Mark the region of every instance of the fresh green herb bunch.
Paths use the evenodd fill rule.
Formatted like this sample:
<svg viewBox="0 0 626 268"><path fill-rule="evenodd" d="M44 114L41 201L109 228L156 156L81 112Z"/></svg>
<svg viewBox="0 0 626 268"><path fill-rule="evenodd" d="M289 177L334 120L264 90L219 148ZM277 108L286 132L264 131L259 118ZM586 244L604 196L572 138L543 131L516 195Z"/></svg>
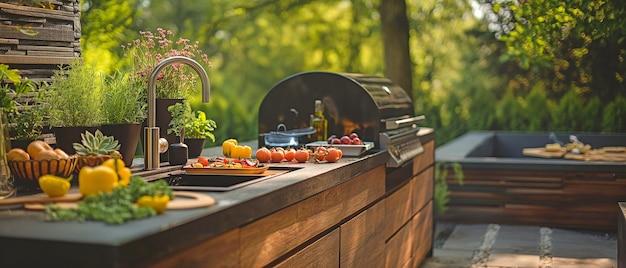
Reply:
<svg viewBox="0 0 626 268"><path fill-rule="evenodd" d="M0 84L6 79L12 82L14 88L10 88L8 84L2 85L0 87L0 107L4 113L12 113L16 112L17 100L21 95L34 91L36 85L33 80L26 79L22 80L22 76L20 76L17 69L9 69L9 66L4 64L0 64Z"/></svg>
<svg viewBox="0 0 626 268"><path fill-rule="evenodd" d="M50 221L85 221L87 220L100 221L110 224L120 224L128 221L150 217L157 214L154 209L146 207L139 207L135 205L136 201L143 195L156 196L168 195L173 200L173 193L164 180L160 180L150 183L144 181L141 177L133 176L128 186L115 188L111 193L101 193L98 195L90 195L78 203L78 208L74 209L63 209L54 204L49 204L45 208L46 219Z"/></svg>
<svg viewBox="0 0 626 268"><path fill-rule="evenodd" d="M215 120L207 119L206 114L202 111L197 111L197 116L194 116L192 120L187 125L185 131L187 138L199 138L203 139L208 137L215 143L215 137L212 131L214 131L217 126Z"/></svg>
<svg viewBox="0 0 626 268"><path fill-rule="evenodd" d="M172 118L169 124L170 128L167 131L168 134L175 133L175 135L181 137L181 142L183 142L185 134L185 129L186 125L190 123L194 118L189 102L185 100L181 103L177 103L168 107L168 111L172 114Z"/></svg>
<svg viewBox="0 0 626 268"><path fill-rule="evenodd" d="M115 140L113 136L105 136L100 130L96 130L95 135L88 131L81 133L82 141L81 139L82 144L80 143L73 143L73 147L76 151L76 153L83 156L94 155L109 155L119 150L120 146L119 142Z"/></svg>

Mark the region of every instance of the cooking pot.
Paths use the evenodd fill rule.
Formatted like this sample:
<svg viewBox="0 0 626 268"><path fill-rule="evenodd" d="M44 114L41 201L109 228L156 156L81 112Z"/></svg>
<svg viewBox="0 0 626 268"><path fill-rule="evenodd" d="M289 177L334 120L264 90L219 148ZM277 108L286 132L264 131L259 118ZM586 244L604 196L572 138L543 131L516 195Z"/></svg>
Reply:
<svg viewBox="0 0 626 268"><path fill-rule="evenodd" d="M314 133L317 131L311 127L291 130L287 131L285 124L278 124L277 131L271 131L273 132L258 134L264 138L264 145L272 147L295 147L299 145L299 138L303 136L309 135Z"/></svg>

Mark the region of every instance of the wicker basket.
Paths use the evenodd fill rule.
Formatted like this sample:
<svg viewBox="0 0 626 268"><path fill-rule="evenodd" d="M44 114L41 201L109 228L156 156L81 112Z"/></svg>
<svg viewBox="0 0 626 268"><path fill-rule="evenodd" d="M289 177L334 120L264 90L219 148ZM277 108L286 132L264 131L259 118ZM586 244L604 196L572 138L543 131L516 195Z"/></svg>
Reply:
<svg viewBox="0 0 626 268"><path fill-rule="evenodd" d="M75 154L67 158L43 160L9 160L8 162L11 173L14 177L17 185L22 185L32 187L38 187L38 181L39 177L49 174L64 177L69 177L75 169L78 162L78 158Z"/></svg>
<svg viewBox="0 0 626 268"><path fill-rule="evenodd" d="M80 156L79 154L77 164L75 168L78 173L82 167L88 166L89 167L94 167L99 165L103 163L107 160L113 158L113 156L109 155L89 156Z"/></svg>

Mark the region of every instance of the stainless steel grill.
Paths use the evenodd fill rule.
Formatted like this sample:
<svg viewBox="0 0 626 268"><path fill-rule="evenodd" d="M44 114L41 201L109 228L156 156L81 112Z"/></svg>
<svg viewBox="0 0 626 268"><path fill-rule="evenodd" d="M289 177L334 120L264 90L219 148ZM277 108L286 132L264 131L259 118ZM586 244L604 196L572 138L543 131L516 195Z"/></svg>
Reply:
<svg viewBox="0 0 626 268"><path fill-rule="evenodd" d="M264 134L274 131L279 124L284 124L288 130L304 129L309 127L310 116L314 113L314 100L321 99L325 107L324 113L328 121L328 134L340 136L356 132L363 141L373 141L376 149L388 150L391 156L387 166L396 168L423 151L417 133L419 129L418 124L425 120L424 116L415 116L413 105L411 99L403 89L386 78L382 77L360 74L351 74L315 71L299 73L286 78L275 85L264 98L259 109L259 145L265 145ZM309 142L308 136L301 136L299 142L303 144Z"/></svg>

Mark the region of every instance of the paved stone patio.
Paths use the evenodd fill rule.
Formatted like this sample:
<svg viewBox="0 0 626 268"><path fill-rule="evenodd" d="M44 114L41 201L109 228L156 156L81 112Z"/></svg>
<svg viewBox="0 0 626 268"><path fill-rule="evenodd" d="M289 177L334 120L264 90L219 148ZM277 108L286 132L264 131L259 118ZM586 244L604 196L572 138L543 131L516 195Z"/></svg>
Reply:
<svg viewBox="0 0 626 268"><path fill-rule="evenodd" d="M462 224L438 223L436 227L433 257L429 258L422 264L421 268L502 268L506 267L563 268L607 268L616 267L617 259L617 240L616 233L611 233L532 226L521 226L490 224Z"/></svg>

